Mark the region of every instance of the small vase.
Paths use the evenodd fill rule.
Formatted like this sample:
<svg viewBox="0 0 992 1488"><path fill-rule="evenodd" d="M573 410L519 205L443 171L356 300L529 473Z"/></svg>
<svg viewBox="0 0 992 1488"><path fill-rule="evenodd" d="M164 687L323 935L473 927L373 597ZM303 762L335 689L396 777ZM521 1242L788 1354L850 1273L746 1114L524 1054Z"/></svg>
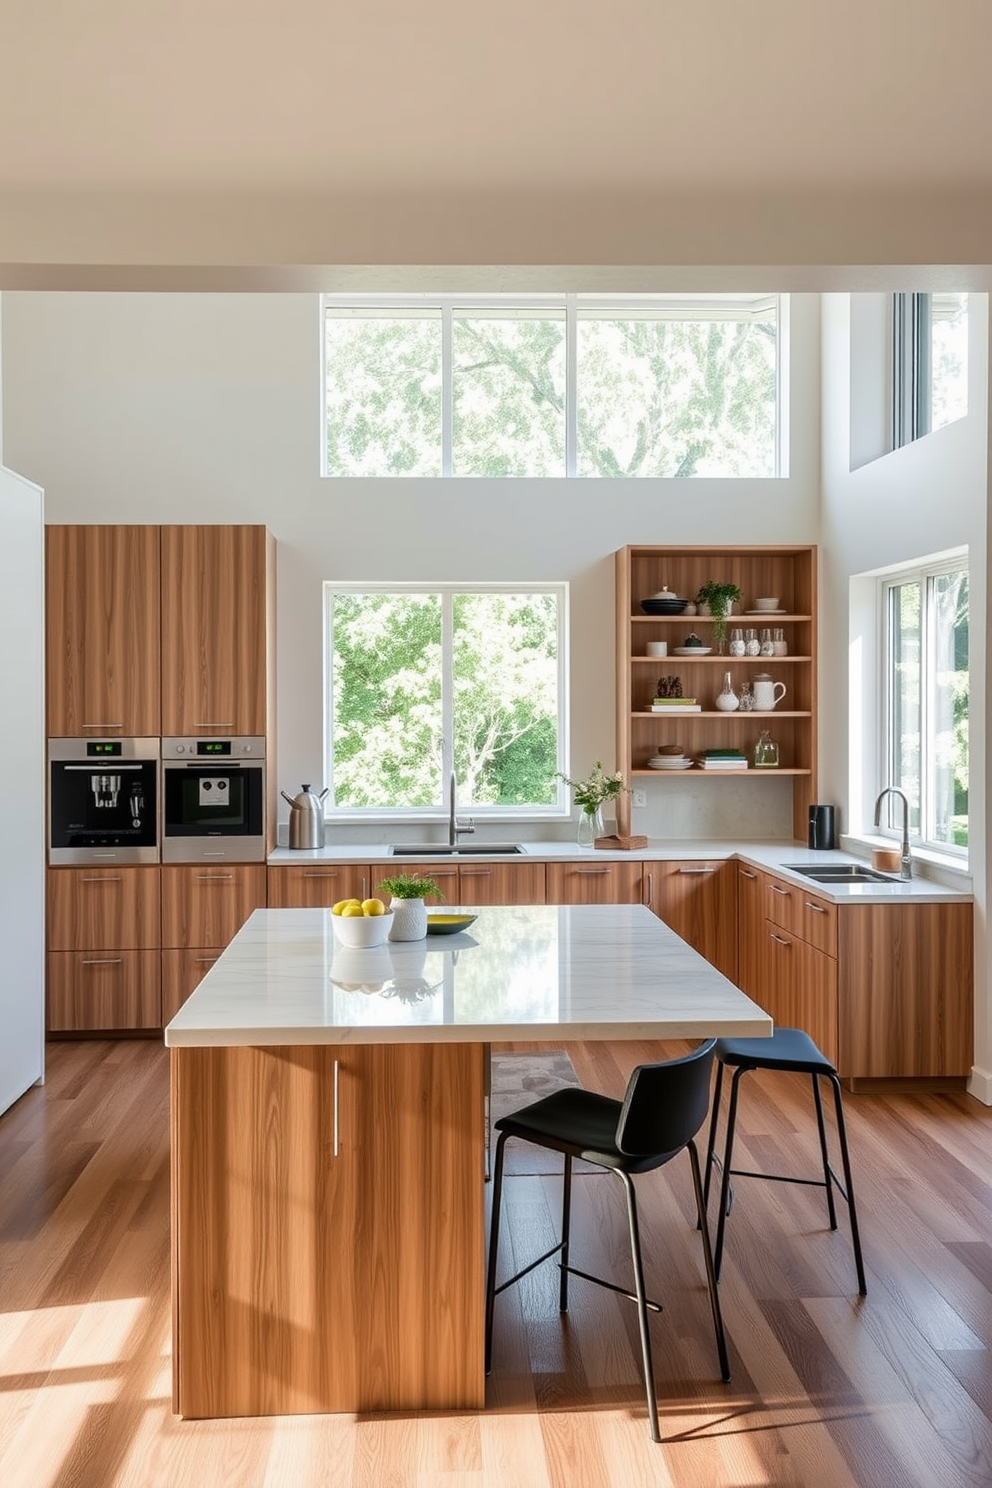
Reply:
<svg viewBox="0 0 992 1488"><path fill-rule="evenodd" d="M399 899L393 896L389 907L394 915L394 921L388 936L391 941L411 941L425 938L427 933L427 913L424 898Z"/></svg>
<svg viewBox="0 0 992 1488"><path fill-rule="evenodd" d="M734 711L738 709L740 700L733 689L731 674L728 670L724 675L723 687L715 700L715 707L722 711Z"/></svg>
<svg viewBox="0 0 992 1488"><path fill-rule="evenodd" d="M577 840L580 847L593 848L596 839L606 835L601 806L597 806L593 811L582 810L579 818Z"/></svg>

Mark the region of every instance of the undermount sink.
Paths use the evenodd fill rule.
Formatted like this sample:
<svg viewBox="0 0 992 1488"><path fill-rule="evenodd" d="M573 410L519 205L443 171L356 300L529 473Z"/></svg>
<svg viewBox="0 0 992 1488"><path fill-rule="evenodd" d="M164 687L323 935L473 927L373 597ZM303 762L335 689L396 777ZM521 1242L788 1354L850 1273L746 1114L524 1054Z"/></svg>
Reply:
<svg viewBox="0 0 992 1488"><path fill-rule="evenodd" d="M784 865L792 871L822 883L847 883L870 882L888 883L899 882L899 880L859 865L845 864L819 865L790 865Z"/></svg>
<svg viewBox="0 0 992 1488"><path fill-rule="evenodd" d="M454 845L431 843L429 844L408 844L392 845L389 850L392 855L418 857L425 856L478 855L499 855L520 854L523 850L519 844L497 843L459 843Z"/></svg>

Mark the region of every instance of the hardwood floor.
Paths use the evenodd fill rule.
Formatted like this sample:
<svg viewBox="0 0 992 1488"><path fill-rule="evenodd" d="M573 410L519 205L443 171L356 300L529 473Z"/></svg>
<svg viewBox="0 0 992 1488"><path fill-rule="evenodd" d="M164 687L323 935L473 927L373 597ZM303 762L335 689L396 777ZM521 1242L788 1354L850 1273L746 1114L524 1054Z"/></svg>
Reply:
<svg viewBox="0 0 992 1488"><path fill-rule="evenodd" d="M334 1416L186 1423L171 1415L167 1055L156 1042L90 1042L51 1044L46 1087L30 1091L0 1122L0 1482L7 1488L567 1488L759 1488L989 1488L992 1473L992 1112L963 1095L845 1097L869 1289L859 1300L845 1212L836 1235L828 1231L820 1191L741 1180L728 1226L721 1294L734 1374L731 1385L719 1383L686 1158L638 1181L649 1289L667 1309L652 1324L663 1444L648 1437L634 1309L627 1302L573 1278L569 1317L557 1314L556 1270L547 1264L497 1300L494 1367L486 1412L369 1418ZM791 1172L817 1161L807 1082L751 1074L744 1083L738 1128L740 1164ZM573 1263L626 1275L626 1227L618 1183L600 1175L575 1178ZM561 1188L555 1176L509 1178L501 1259L508 1268L551 1244ZM633 1063L679 1050L634 1044L572 1046L573 1063L585 1084L618 1095Z"/></svg>

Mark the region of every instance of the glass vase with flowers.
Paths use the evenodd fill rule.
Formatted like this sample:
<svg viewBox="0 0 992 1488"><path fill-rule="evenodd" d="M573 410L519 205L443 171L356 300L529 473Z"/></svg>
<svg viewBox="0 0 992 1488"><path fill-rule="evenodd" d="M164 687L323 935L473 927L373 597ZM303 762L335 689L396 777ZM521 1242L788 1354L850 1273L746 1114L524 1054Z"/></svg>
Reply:
<svg viewBox="0 0 992 1488"><path fill-rule="evenodd" d="M580 808L578 828L578 846L592 847L598 838L606 835L602 812L603 804L624 792L627 788L621 771L609 772L604 771L601 760L597 760L591 774L584 780L576 781L559 772L559 778L571 787L575 804Z"/></svg>

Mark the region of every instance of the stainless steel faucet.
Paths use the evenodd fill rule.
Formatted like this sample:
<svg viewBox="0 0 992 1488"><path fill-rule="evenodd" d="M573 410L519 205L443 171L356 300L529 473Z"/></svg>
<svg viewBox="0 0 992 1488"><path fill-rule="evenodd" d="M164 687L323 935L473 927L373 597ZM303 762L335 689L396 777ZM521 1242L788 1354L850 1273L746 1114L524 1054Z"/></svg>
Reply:
<svg viewBox="0 0 992 1488"><path fill-rule="evenodd" d="M473 822L467 825L459 825L456 818L456 773L452 769L449 781L449 816L448 845L452 848L456 847L459 834L473 834L475 829Z"/></svg>
<svg viewBox="0 0 992 1488"><path fill-rule="evenodd" d="M907 796L900 788L886 787L879 793L875 803L874 824L877 829L880 823L882 801L887 794L894 794L900 798L903 806L901 855L900 864L900 879L909 881L912 877L912 862L909 843L909 804Z"/></svg>

